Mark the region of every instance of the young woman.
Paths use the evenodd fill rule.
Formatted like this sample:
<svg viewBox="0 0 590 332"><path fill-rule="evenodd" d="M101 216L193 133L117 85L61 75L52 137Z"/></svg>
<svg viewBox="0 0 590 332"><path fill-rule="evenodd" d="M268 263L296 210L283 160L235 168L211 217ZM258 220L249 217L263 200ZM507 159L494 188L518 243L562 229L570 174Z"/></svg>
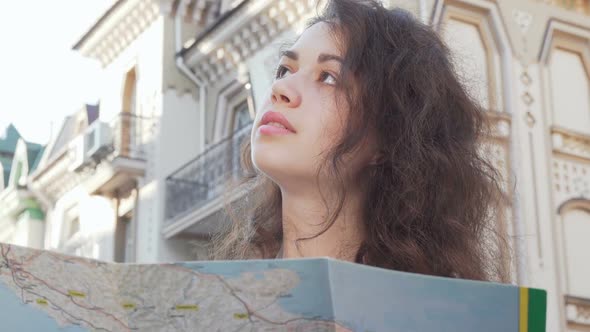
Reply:
<svg viewBox="0 0 590 332"><path fill-rule="evenodd" d="M480 280L506 280L506 242L495 228L503 202L498 173L479 151L486 136L487 126L485 113L459 82L450 59L449 51L432 29L420 23L409 13L400 9L388 10L375 1L331 0L322 15L316 18L289 48L282 51L274 82L265 103L257 112L250 139L243 150L249 195L226 209L233 220L230 228L214 241L216 258L286 258L326 256L401 271Z"/></svg>

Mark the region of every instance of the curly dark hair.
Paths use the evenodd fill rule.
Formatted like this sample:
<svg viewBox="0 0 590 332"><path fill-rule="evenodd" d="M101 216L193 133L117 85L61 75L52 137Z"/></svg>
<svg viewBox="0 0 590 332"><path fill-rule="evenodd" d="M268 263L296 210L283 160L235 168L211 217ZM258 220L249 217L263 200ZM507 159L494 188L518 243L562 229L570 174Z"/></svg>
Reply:
<svg viewBox="0 0 590 332"><path fill-rule="evenodd" d="M322 167L328 167L335 178L342 179L342 156L354 149L370 130L376 133L382 157L377 164L367 165L359 175L367 184L362 217L367 236L357 253L357 262L379 267L423 274L479 280L508 281L510 258L508 241L498 225L502 222L508 201L501 188L501 175L481 152L490 134L491 126L485 111L461 84L452 62L449 50L432 28L420 22L410 13L401 9L388 10L376 1L330 0L321 15L312 20L308 26L321 22L326 23L345 50L340 82L347 82L336 87L346 96L350 111L342 137L327 155ZM213 241L215 258L274 258L280 248L282 239L281 210L281 193L279 187L252 166L250 142L246 141L242 151L243 167L248 176L232 192L246 188L249 192L243 199L230 203L226 200L226 212L233 222ZM342 208L346 191L342 185L339 206L326 220L326 229L332 225Z"/></svg>

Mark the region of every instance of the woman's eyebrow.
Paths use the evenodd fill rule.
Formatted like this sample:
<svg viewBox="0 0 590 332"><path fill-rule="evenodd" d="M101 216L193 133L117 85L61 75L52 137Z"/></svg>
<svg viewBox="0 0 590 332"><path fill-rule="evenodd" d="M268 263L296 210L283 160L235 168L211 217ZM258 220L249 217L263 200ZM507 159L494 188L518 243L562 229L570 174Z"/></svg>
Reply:
<svg viewBox="0 0 590 332"><path fill-rule="evenodd" d="M323 53L318 56L317 62L320 63L328 61L336 61L342 63L344 62L343 58L342 58L339 56L331 54L325 54Z"/></svg>
<svg viewBox="0 0 590 332"><path fill-rule="evenodd" d="M289 50L285 50L280 52L280 56L282 57L284 56L296 61L297 59L298 61L298 54L294 51Z"/></svg>
<svg viewBox="0 0 590 332"><path fill-rule="evenodd" d="M343 58L339 56L331 54L321 53L318 57L317 62L320 63L330 61L336 61L342 63L344 62ZM291 59L295 61L297 61L299 57L297 52L290 50L285 50L280 53L281 57L286 57Z"/></svg>

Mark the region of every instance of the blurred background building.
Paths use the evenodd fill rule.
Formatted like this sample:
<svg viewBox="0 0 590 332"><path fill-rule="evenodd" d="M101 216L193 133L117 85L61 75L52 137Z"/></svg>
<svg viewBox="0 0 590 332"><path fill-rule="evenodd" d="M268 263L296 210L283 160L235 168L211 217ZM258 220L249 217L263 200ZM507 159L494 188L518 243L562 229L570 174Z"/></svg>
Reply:
<svg viewBox="0 0 590 332"><path fill-rule="evenodd" d="M9 126L0 141L0 241L117 262L152 262L207 259L206 244L225 219L221 210L223 184L226 179L239 176L239 144L249 137L251 122L271 84L280 45L293 40L316 11L316 0L118 0L95 22L73 47L84 56L99 60L108 82L97 105L83 105L64 119L52 139L42 145L24 141L14 126ZM509 235L517 259L507 267L513 283L548 289L548 331L590 331L590 0L392 0L383 2L388 6L405 8L436 28L455 54L455 63L467 88L485 107L496 129L481 150L494 161L505 177L504 189L512 203L505 220L497 220L497 229Z"/></svg>

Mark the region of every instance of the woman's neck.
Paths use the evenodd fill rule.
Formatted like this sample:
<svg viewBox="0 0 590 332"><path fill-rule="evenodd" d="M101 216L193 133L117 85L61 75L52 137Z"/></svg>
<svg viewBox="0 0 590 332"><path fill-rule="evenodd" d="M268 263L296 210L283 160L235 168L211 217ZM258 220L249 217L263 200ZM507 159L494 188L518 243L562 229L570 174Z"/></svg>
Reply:
<svg viewBox="0 0 590 332"><path fill-rule="evenodd" d="M330 257L343 260L354 261L359 247L364 238L364 231L361 214L361 195L348 193L340 213L332 225L326 230L327 225L327 210L318 192L307 192L294 195L282 189L282 209L283 237L282 258L316 257ZM328 200L334 210L335 201Z"/></svg>

